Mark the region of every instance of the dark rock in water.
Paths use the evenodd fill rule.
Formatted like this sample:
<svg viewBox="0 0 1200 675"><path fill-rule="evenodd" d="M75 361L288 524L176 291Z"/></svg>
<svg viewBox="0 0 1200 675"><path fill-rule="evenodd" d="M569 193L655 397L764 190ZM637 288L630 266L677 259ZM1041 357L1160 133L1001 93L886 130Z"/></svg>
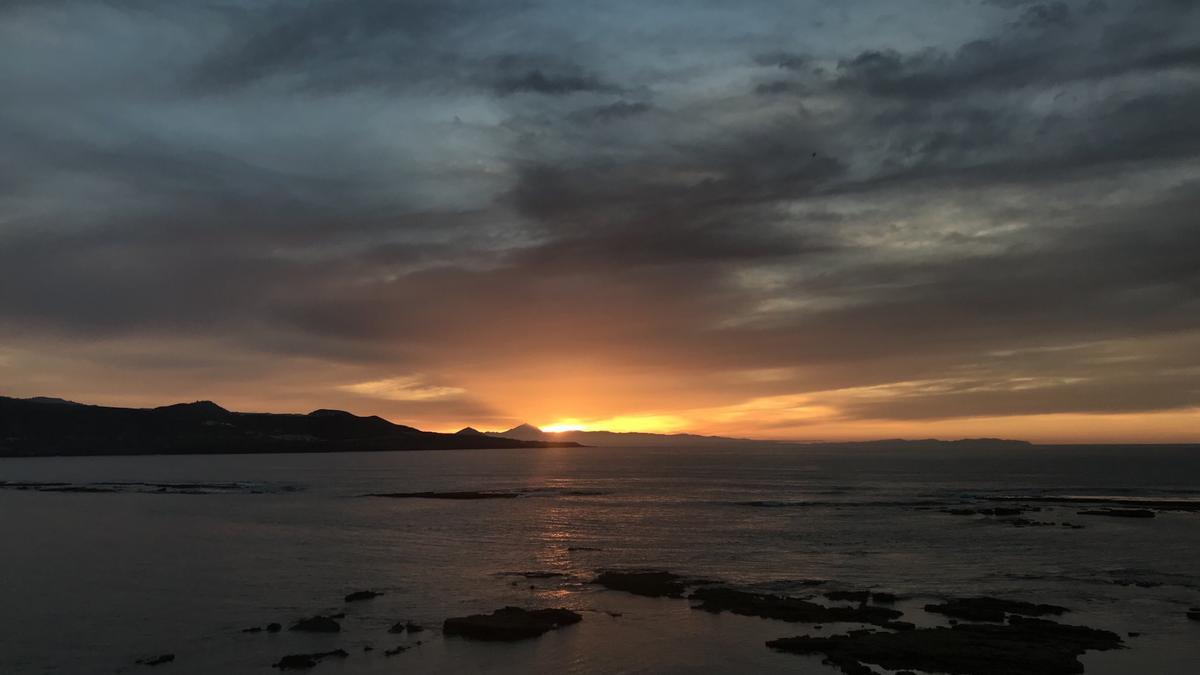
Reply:
<svg viewBox="0 0 1200 675"><path fill-rule="evenodd" d="M1110 581L1111 584L1125 587L1134 586L1141 588L1152 588L1164 586L1163 582L1125 578L1121 578Z"/></svg>
<svg viewBox="0 0 1200 675"><path fill-rule="evenodd" d="M550 571L527 571L525 572L508 572L500 573L500 576L519 576L528 579L546 579L564 577L569 575L562 572Z"/></svg>
<svg viewBox="0 0 1200 675"><path fill-rule="evenodd" d="M350 593L343 598L346 603L368 600L382 595L384 593L367 590L362 591L358 591Z"/></svg>
<svg viewBox="0 0 1200 675"><path fill-rule="evenodd" d="M408 649L408 647L402 646L397 646L396 648L390 649L384 651L384 655L388 657L394 656L404 652Z"/></svg>
<svg viewBox="0 0 1200 675"><path fill-rule="evenodd" d="M836 601L847 601L863 603L867 602L871 595L869 591L832 591L822 594L828 599Z"/></svg>
<svg viewBox="0 0 1200 675"><path fill-rule="evenodd" d="M428 492L398 493L374 493L365 496L401 499L429 499L462 500L507 499L519 497L521 493L513 492L470 491Z"/></svg>
<svg viewBox="0 0 1200 675"><path fill-rule="evenodd" d="M1195 608L1191 608L1187 611L1186 615L1188 619L1196 621L1200 621L1200 607Z"/></svg>
<svg viewBox="0 0 1200 675"><path fill-rule="evenodd" d="M374 651L374 647L373 646L368 644L363 646L363 651L365 652L369 652Z"/></svg>
<svg viewBox="0 0 1200 675"><path fill-rule="evenodd" d="M403 622L397 622L390 627L388 632L390 633L397 634L405 632L407 625Z"/></svg>
<svg viewBox="0 0 1200 675"><path fill-rule="evenodd" d="M487 615L475 615L445 619L443 626L444 635L456 635L472 639L494 641L513 641L537 637L550 630L580 622L583 618L577 613L563 608L531 610L527 610L515 607L506 607Z"/></svg>
<svg viewBox="0 0 1200 675"><path fill-rule="evenodd" d="M410 634L415 633L421 632L425 630L423 626L414 623L410 621L405 623L405 628Z"/></svg>
<svg viewBox="0 0 1200 675"><path fill-rule="evenodd" d="M1038 521L1022 517L1015 518L1010 518L1000 519L998 522L1004 523L1016 527L1045 527L1056 526L1057 523L1046 521Z"/></svg>
<svg viewBox="0 0 1200 675"><path fill-rule="evenodd" d="M1200 501L1185 499L1138 499L1106 497L1087 497L1059 496L1025 497L995 497L991 500L1002 500L1007 501L1014 500L1064 504L1083 505L1110 505L1128 509L1134 507L1147 509L1200 512Z"/></svg>
<svg viewBox="0 0 1200 675"><path fill-rule="evenodd" d="M606 570L600 572L592 582L612 590L618 590L648 597L665 597L682 598L686 587L684 578L671 572L660 570L634 570L628 571Z"/></svg>
<svg viewBox="0 0 1200 675"><path fill-rule="evenodd" d="M282 670L294 670L309 669L315 667L317 663L326 658L336 657L339 658L346 658L350 655L343 649L339 649L331 651L319 653L303 654L296 654L284 656L281 660L272 666Z"/></svg>
<svg viewBox="0 0 1200 675"><path fill-rule="evenodd" d="M1112 517L1135 518L1155 518L1155 512L1147 509L1134 509L1109 508L1095 510L1079 511L1078 515L1108 516Z"/></svg>
<svg viewBox="0 0 1200 675"><path fill-rule="evenodd" d="M340 632L341 628L339 624L333 618L324 616L315 616L310 618L301 619L291 626L289 630L296 631L329 633Z"/></svg>
<svg viewBox="0 0 1200 675"><path fill-rule="evenodd" d="M941 604L928 604L923 608L927 611L969 621L1003 622L1007 613L1030 616L1060 615L1070 610L1060 606L999 599L988 597L978 597L976 598L954 599Z"/></svg>
<svg viewBox="0 0 1200 675"><path fill-rule="evenodd" d="M149 666L155 666L173 662L175 661L175 654L163 654L158 656L138 660L137 664Z"/></svg>
<svg viewBox="0 0 1200 675"><path fill-rule="evenodd" d="M571 546L567 548L567 552L586 552L599 551L604 550L596 547L580 546Z"/></svg>
<svg viewBox="0 0 1200 675"><path fill-rule="evenodd" d="M952 627L923 628L899 633L852 631L848 634L825 637L803 636L773 640L766 643L771 648L798 654L824 654L827 662L852 675L863 675L874 672L865 663L890 670L911 669L928 672L954 673L960 675L1073 675L1084 671L1077 657L1088 650L1107 650L1120 648L1123 644L1119 636L1108 631L1061 624L1047 620L1013 617L1007 625L964 624Z"/></svg>
<svg viewBox="0 0 1200 675"><path fill-rule="evenodd" d="M1033 520L1022 516L1026 513L1043 511L1041 507L1033 507L1022 505L1013 507L961 508L944 508L941 512L953 515L980 515L996 517L993 521L1017 527L1038 527L1053 526L1057 523Z"/></svg>
<svg viewBox="0 0 1200 675"><path fill-rule="evenodd" d="M282 628L281 624L272 622L274 623L267 624L266 631L270 633L276 633L280 632Z"/></svg>
<svg viewBox="0 0 1200 675"><path fill-rule="evenodd" d="M871 597L872 601L879 604L892 604L896 602L898 598L895 594L886 592L872 592Z"/></svg>
<svg viewBox="0 0 1200 675"><path fill-rule="evenodd" d="M1140 632L1135 632L1131 631L1127 633L1127 636L1133 638L1142 636Z"/></svg>
<svg viewBox="0 0 1200 675"><path fill-rule="evenodd" d="M694 608L712 612L728 611L738 615L755 616L791 622L821 624L839 622L867 623L900 630L910 630L913 625L896 621L903 613L889 608L863 605L856 607L828 607L798 598L746 592L727 588L703 588L694 592L690 598L702 602Z"/></svg>
<svg viewBox="0 0 1200 675"><path fill-rule="evenodd" d="M38 489L42 492L84 493L115 493L120 491L116 488L112 487L77 485L76 486L45 488Z"/></svg>
<svg viewBox="0 0 1200 675"><path fill-rule="evenodd" d="M343 612L338 612L340 613L330 615L329 618L336 619L344 619L347 613Z"/></svg>
<svg viewBox="0 0 1200 675"><path fill-rule="evenodd" d="M943 508L942 512L954 515L982 515L1002 517L1011 516L1019 516L1027 512L1034 511L1041 511L1041 507L1037 507L1017 506L1019 507L999 507L977 508Z"/></svg>
<svg viewBox="0 0 1200 675"><path fill-rule="evenodd" d="M264 629L261 627L250 627L242 630L241 633L256 633L263 632Z"/></svg>

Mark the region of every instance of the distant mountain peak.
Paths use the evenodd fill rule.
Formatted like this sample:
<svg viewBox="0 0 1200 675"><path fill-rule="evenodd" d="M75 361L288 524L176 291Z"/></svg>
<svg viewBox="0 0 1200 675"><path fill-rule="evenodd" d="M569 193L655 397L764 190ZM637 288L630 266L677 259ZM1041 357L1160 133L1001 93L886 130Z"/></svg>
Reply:
<svg viewBox="0 0 1200 675"><path fill-rule="evenodd" d="M527 423L522 423L505 431L499 432L485 432L489 436L507 438L522 440L545 440L554 438L554 436L543 431L537 427Z"/></svg>
<svg viewBox="0 0 1200 675"><path fill-rule="evenodd" d="M318 409L308 413L308 416L313 417L354 417L356 416L347 411L334 409Z"/></svg>
<svg viewBox="0 0 1200 675"><path fill-rule="evenodd" d="M155 410L177 412L185 412L191 414L207 414L224 415L230 412L212 401L207 400L193 401L195 402L173 404L154 408Z"/></svg>
<svg viewBox="0 0 1200 675"><path fill-rule="evenodd" d="M26 399L31 402L60 405L83 405L72 401L56 397L37 396Z"/></svg>
<svg viewBox="0 0 1200 675"><path fill-rule="evenodd" d="M456 435L478 435L480 436L485 435L480 431L470 426L467 426L455 432Z"/></svg>

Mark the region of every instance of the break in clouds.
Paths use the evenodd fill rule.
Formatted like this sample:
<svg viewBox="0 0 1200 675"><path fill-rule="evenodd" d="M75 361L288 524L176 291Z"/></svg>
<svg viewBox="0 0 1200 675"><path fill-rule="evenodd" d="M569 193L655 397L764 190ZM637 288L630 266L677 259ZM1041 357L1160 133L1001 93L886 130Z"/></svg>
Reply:
<svg viewBox="0 0 1200 675"><path fill-rule="evenodd" d="M518 2L12 0L0 3L0 376L8 395L65 395L91 402L151 404L203 397L234 407L294 410L334 405L433 428L647 416L687 430L813 438L879 421L901 423L1056 414L1115 415L1167 411L1200 421L1200 4L1183 0L988 1Z"/></svg>

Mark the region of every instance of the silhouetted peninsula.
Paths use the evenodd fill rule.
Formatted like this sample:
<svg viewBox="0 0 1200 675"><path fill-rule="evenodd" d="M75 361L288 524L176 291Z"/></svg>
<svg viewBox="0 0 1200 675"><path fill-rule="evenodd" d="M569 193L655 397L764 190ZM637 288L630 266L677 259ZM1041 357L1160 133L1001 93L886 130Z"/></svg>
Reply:
<svg viewBox="0 0 1200 675"><path fill-rule="evenodd" d="M483 432L487 436L497 438L510 438L531 441L544 441L557 440L570 441L589 446L618 447L698 446L722 446L743 445L747 443L774 443L778 441L757 441L748 439L688 434L666 434L635 432L589 431L580 430L555 432L547 432L526 422L505 431L493 431Z"/></svg>
<svg viewBox="0 0 1200 675"><path fill-rule="evenodd" d="M555 432L546 432L526 422L504 431L483 433L487 436L498 438L509 438L530 441L569 441L587 446L608 447L733 447L758 444L802 443L809 446L834 446L838 447L908 449L947 447L978 450L989 449L1009 449L1032 446L1029 441L994 438L974 438L950 440L930 439L889 439L866 441L846 441L826 442L765 440L680 433L668 434L637 432L619 432L596 430L578 430ZM470 426L457 433L479 433Z"/></svg>
<svg viewBox="0 0 1200 675"><path fill-rule="evenodd" d="M390 422L377 416L361 417L345 411L321 409L307 414L244 413L229 411L208 400L143 409L96 406L40 397L28 399L0 397L0 456L130 455L376 451L550 447L577 446L574 442L562 440L532 440L480 435L429 432Z"/></svg>

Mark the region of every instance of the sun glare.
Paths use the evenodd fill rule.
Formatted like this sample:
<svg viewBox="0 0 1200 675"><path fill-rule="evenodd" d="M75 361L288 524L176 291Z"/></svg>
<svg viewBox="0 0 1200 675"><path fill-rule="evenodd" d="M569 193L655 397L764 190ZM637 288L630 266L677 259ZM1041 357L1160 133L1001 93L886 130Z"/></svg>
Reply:
<svg viewBox="0 0 1200 675"><path fill-rule="evenodd" d="M543 432L556 433L571 431L580 431L585 430L584 425L573 422L558 422L553 424L547 425L540 427Z"/></svg>

